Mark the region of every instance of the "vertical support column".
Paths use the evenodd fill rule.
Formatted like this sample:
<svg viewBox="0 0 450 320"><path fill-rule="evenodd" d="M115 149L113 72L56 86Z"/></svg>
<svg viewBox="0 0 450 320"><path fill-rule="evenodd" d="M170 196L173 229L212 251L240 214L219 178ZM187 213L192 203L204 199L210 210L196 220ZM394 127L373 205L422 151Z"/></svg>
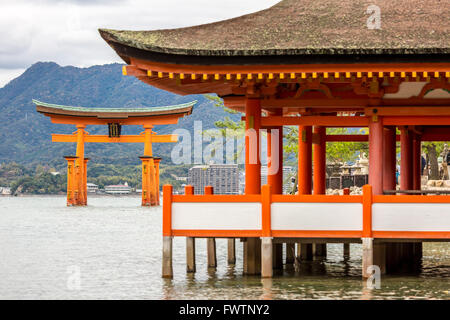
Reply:
<svg viewBox="0 0 450 320"><path fill-rule="evenodd" d="M315 195L325 194L326 164L326 127L320 127L314 126L314 138L315 136L313 147L314 154L313 177L313 186Z"/></svg>
<svg viewBox="0 0 450 320"><path fill-rule="evenodd" d="M312 176L312 126L299 126L299 132L298 155L298 194L311 194Z"/></svg>
<svg viewBox="0 0 450 320"><path fill-rule="evenodd" d="M83 185L85 189L84 190L84 195L83 204L86 205L87 205L87 164L90 159L88 158L84 158L84 172L83 181Z"/></svg>
<svg viewBox="0 0 450 320"><path fill-rule="evenodd" d="M292 269L295 261L295 243L286 243L286 262L285 260L286 269Z"/></svg>
<svg viewBox="0 0 450 320"><path fill-rule="evenodd" d="M383 129L382 118L378 116L374 116L370 119L369 128L369 184L372 186L374 194L383 194Z"/></svg>
<svg viewBox="0 0 450 320"><path fill-rule="evenodd" d="M274 194L282 194L283 188L283 152L282 147L283 141L282 130L282 126L268 129L267 132L267 145L268 167L267 183L271 186L271 192ZM283 243L276 243L272 245L273 249L273 265L274 269L279 270L283 269ZM276 112L277 116L282 112Z"/></svg>
<svg viewBox="0 0 450 320"><path fill-rule="evenodd" d="M313 130L313 193L316 195L325 194L326 188L326 127L315 126ZM313 246L313 255L317 257L327 257L327 243L314 243Z"/></svg>
<svg viewBox="0 0 450 320"><path fill-rule="evenodd" d="M156 185L155 165L152 152L152 133L153 125L149 124L143 124L144 130L144 156L148 158L148 172L146 177L147 181L147 191L149 196L147 198L150 200L147 200L145 205L148 206L148 205L153 206L157 204Z"/></svg>
<svg viewBox="0 0 450 320"><path fill-rule="evenodd" d="M299 136L298 139L298 195L307 194L311 194L312 186L312 126L299 126L298 131ZM312 260L312 244L301 243L300 245L299 243L300 257L303 260Z"/></svg>
<svg viewBox="0 0 450 320"><path fill-rule="evenodd" d="M195 250L195 238L193 237L186 237L186 270L188 273L192 273L196 272Z"/></svg>
<svg viewBox="0 0 450 320"><path fill-rule="evenodd" d="M413 167L412 165L413 177L412 188L415 190L421 190L421 174L422 176L421 167L421 137L418 133L414 133L412 137L412 151L413 157L412 155Z"/></svg>
<svg viewBox="0 0 450 320"><path fill-rule="evenodd" d="M260 99L253 99L247 98L246 101L245 111L246 115L246 120L245 127L246 125L245 148L245 194L260 194L261 190L261 174L260 151L260 143L261 113L261 106Z"/></svg>
<svg viewBox="0 0 450 320"><path fill-rule="evenodd" d="M146 155L139 157L141 159L142 163L142 206L150 206L152 205L151 196L151 164L150 160L152 160L152 156L144 156Z"/></svg>
<svg viewBox="0 0 450 320"><path fill-rule="evenodd" d="M272 237L262 237L261 254L262 259L261 266L261 277L264 278L271 278L273 275L273 252Z"/></svg>
<svg viewBox="0 0 450 320"><path fill-rule="evenodd" d="M246 131L245 142L245 194L261 194L261 175L260 152L260 143L261 113L261 104L259 98L247 98L245 107L246 119L245 127ZM259 274L261 269L261 260L260 256L261 252L261 240L258 238L247 238L244 244L244 274L251 275Z"/></svg>
<svg viewBox="0 0 450 320"><path fill-rule="evenodd" d="M262 205L262 232L261 263L261 274L263 278L269 278L273 276L273 268L278 266L274 265L283 259L281 255L281 259L275 257L274 254L279 255L279 252L274 249L271 234L271 208L272 186L268 184L263 186L262 187L261 199ZM282 269L282 262L281 267Z"/></svg>
<svg viewBox="0 0 450 320"><path fill-rule="evenodd" d="M349 258L350 256L350 244L348 243L344 243L343 246L343 254L344 258Z"/></svg>
<svg viewBox="0 0 450 320"><path fill-rule="evenodd" d="M400 167L400 190L411 190L413 186L412 175L412 136L407 127L403 127L401 130L401 157L400 162L401 160Z"/></svg>
<svg viewBox="0 0 450 320"><path fill-rule="evenodd" d="M362 263L362 276L365 280L366 279L370 277L372 273L370 272L369 271L369 267L373 265L374 264L373 259L374 255L373 248L373 238L362 238L362 246L363 250Z"/></svg>
<svg viewBox="0 0 450 320"><path fill-rule="evenodd" d="M163 225L162 229L163 233L163 248L162 271L162 278L173 278L172 253L172 203L173 187L170 185L165 185L163 188Z"/></svg>
<svg viewBox="0 0 450 320"><path fill-rule="evenodd" d="M76 180L75 171L75 162L77 158L76 156L67 156L63 157L67 160L67 206L72 206L76 204L75 199L75 191L77 188L75 178Z"/></svg>
<svg viewBox="0 0 450 320"><path fill-rule="evenodd" d="M216 242L215 238L207 238L207 252L208 268L216 268L217 266L216 244ZM204 194L207 195L212 195L213 193L213 187L211 186L205 186L204 190Z"/></svg>
<svg viewBox="0 0 450 320"><path fill-rule="evenodd" d="M227 243L228 255L227 255L228 257L227 262L228 260L228 264L233 265L236 263L236 258L235 243L235 239L233 238L229 239L228 239Z"/></svg>
<svg viewBox="0 0 450 320"><path fill-rule="evenodd" d="M75 201L75 205L84 205L84 197L85 197L84 193L86 188L83 183L84 177L84 140L85 130L83 130L87 127L83 124L79 124L75 127L77 127L77 145L76 154L77 158L75 162L76 182L77 189L76 190L76 196L74 197Z"/></svg>
<svg viewBox="0 0 450 320"><path fill-rule="evenodd" d="M362 278L368 278L370 275L368 267L374 264L373 238L372 237L372 216L373 190L371 185L364 185L363 188L363 219L362 242L363 247L362 268Z"/></svg>
<svg viewBox="0 0 450 320"><path fill-rule="evenodd" d="M153 160L154 160L155 168L155 177L156 195L156 204L159 205L160 205L160 188L159 173L159 169L161 158L157 157L154 157Z"/></svg>
<svg viewBox="0 0 450 320"><path fill-rule="evenodd" d="M384 146L383 151L383 190L396 190L396 127L389 126L384 128L383 133L383 142Z"/></svg>

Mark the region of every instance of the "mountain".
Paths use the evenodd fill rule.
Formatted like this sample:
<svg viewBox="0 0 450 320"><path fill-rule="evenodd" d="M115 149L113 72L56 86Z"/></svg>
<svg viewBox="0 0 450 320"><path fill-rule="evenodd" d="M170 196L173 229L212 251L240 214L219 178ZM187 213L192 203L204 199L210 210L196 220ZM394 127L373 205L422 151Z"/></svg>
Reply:
<svg viewBox="0 0 450 320"><path fill-rule="evenodd" d="M132 77L121 75L122 64L111 64L86 68L79 68L70 66L62 67L52 62L38 62L26 70L23 74L0 89L0 163L13 161L28 165L46 164L56 167L65 166L64 155L75 154L75 143L51 143L51 133L71 133L76 130L74 126L52 124L49 118L36 112L32 99L56 104L91 107L120 107L163 106L198 100L191 116L180 119L178 125L171 125L154 128L159 134L170 133L177 128L184 128L190 130L192 135L194 121L201 120L204 129L214 127L214 122L230 115L201 95L181 96L152 87ZM143 144L99 144L86 144L86 156L96 163L137 164L141 161L137 157L143 153ZM154 154L166 158L170 157L171 144L154 144ZM86 130L92 134L107 134L107 126L88 126ZM143 129L136 126L125 126L122 134L138 134ZM240 118L238 114L230 116L235 120Z"/></svg>

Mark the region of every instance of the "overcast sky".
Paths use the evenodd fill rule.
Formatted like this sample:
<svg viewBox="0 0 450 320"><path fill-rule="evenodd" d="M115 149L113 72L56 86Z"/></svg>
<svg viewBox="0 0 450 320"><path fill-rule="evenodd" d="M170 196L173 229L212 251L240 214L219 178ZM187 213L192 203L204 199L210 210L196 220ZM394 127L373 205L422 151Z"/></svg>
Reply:
<svg viewBox="0 0 450 320"><path fill-rule="evenodd" d="M97 29L102 27L118 29L145 30L182 27L212 22L234 17L268 8L280 0L13 0L0 0L0 88L19 75L32 64L39 61L53 61L63 66L68 65L87 67L92 65L116 62L122 62L114 52L99 35Z"/></svg>

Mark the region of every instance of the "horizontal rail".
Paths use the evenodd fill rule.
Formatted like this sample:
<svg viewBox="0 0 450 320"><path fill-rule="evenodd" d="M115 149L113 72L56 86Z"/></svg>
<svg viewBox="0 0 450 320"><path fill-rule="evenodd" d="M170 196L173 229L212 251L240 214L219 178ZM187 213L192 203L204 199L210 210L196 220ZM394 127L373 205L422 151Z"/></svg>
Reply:
<svg viewBox="0 0 450 320"><path fill-rule="evenodd" d="M450 239L450 196L388 195L373 195L371 185L363 186L363 195L288 195L272 194L270 185L264 185L261 194L247 195L214 195L211 186L205 187L205 195L194 195L193 186L186 186L184 195L172 195L172 186L164 186L163 221L163 235L168 236L211 237L269 237L292 238L350 238L423 239Z"/></svg>
<svg viewBox="0 0 450 320"><path fill-rule="evenodd" d="M145 135L123 135L119 137L110 137L107 135L84 135L84 142L89 143L145 143ZM151 138L151 142L158 143L163 143L178 142L178 135L153 135ZM68 134L52 134L52 142L77 142L77 136Z"/></svg>

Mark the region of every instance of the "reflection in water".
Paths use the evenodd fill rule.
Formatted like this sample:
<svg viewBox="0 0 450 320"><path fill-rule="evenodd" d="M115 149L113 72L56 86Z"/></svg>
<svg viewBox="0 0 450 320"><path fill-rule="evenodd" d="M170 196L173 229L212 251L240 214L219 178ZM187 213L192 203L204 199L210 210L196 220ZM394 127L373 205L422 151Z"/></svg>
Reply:
<svg viewBox="0 0 450 320"><path fill-rule="evenodd" d="M420 274L389 276L381 277L381 289L369 289L361 279L361 245L352 244L350 257L343 258L343 244L329 244L327 257L301 264L299 272L287 269L276 273L273 279L262 279L257 276L242 276L242 243L236 242L236 265L227 265L227 239L217 239L217 269L207 269L206 241L197 240L196 245L197 273L186 274L185 238L175 238L173 256L174 279L161 279L161 208L139 208L140 198L125 197L121 198L91 198L87 208L66 208L64 197L34 197L12 198L0 198L0 298L7 299L187 299L449 299L450 261L450 243L424 243L423 266ZM67 288L68 266L77 266L81 272L81 290L71 290Z"/></svg>
<svg viewBox="0 0 450 320"><path fill-rule="evenodd" d="M262 293L260 297L261 300L271 300L273 299L272 290L272 286L273 280L270 278L262 278L261 281L263 288Z"/></svg>

